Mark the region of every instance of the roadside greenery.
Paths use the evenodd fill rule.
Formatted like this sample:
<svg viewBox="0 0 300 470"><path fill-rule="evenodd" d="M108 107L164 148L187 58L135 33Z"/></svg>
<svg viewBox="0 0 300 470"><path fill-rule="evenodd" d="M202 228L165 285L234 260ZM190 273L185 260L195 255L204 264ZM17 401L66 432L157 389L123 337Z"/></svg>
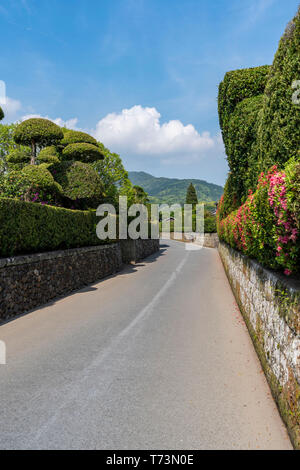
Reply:
<svg viewBox="0 0 300 470"><path fill-rule="evenodd" d="M0 256L4 257L19 254L70 248L76 247L98 245L104 242L97 238L96 233L96 225L98 221L95 211L75 211L62 208L28 202L24 202L16 199L0 198Z"/></svg>
<svg viewBox="0 0 300 470"><path fill-rule="evenodd" d="M297 14L289 24L281 40L272 66L249 69L227 73L219 89L219 115L230 171L217 212L217 221L219 237L233 247L254 258L264 265L276 269L282 269L287 276L300 271L300 245L299 228L300 192L300 120L299 105L293 101L294 81L300 77L300 7Z"/></svg>

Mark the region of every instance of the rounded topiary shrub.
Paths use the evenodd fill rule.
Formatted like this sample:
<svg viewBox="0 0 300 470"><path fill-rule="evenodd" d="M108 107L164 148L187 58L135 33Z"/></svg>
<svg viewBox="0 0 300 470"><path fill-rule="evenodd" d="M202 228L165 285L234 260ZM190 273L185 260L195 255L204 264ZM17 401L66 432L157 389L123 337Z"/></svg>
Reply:
<svg viewBox="0 0 300 470"><path fill-rule="evenodd" d="M249 189L255 189L257 183L258 167L255 153L253 149L257 138L257 129L258 115L262 107L263 101L263 95L259 95L254 97L245 99L237 105L229 120L227 131L228 132L227 151L227 159L230 170L235 180L235 191L239 196L240 203L243 197L247 197Z"/></svg>
<svg viewBox="0 0 300 470"><path fill-rule="evenodd" d="M40 156L39 154L38 159L39 163L42 164L56 164L60 162L60 160L57 156L53 155L44 155Z"/></svg>
<svg viewBox="0 0 300 470"><path fill-rule="evenodd" d="M289 24L280 42L278 50L275 56L271 71L266 87L262 113L258 133L259 155L262 168L266 169L275 163L281 167L299 150L300 136L300 105L295 103L293 96L296 90L292 86L296 81L300 80L300 7L297 14Z"/></svg>
<svg viewBox="0 0 300 470"><path fill-rule="evenodd" d="M28 183L29 194L34 194L36 197L35 201L49 203L56 203L59 201L62 194L62 189L58 182L55 181L52 175L45 164L39 165L28 165L24 167L21 173L24 178Z"/></svg>
<svg viewBox="0 0 300 470"><path fill-rule="evenodd" d="M220 126L223 131L225 132L231 115L234 111L237 105L245 99L260 95L264 93L265 88L270 70L270 66L260 66L262 67L257 67L232 71L226 73L224 78L219 87L218 103Z"/></svg>
<svg viewBox="0 0 300 470"><path fill-rule="evenodd" d="M61 162L60 164L51 166L50 170L56 181L61 185L66 201L66 205L69 207L81 209L98 207L103 197L103 184L97 172L88 164L77 161L73 162Z"/></svg>
<svg viewBox="0 0 300 470"><path fill-rule="evenodd" d="M4 117L4 113L0 105L0 119L1 121Z"/></svg>
<svg viewBox="0 0 300 470"><path fill-rule="evenodd" d="M38 158L46 156L55 156L59 158L60 154L56 146L54 145L50 146L48 146L42 149L39 153Z"/></svg>
<svg viewBox="0 0 300 470"><path fill-rule="evenodd" d="M57 148L53 145L54 146L50 146L46 147L40 151L37 158L40 164L41 163L55 164L60 162L60 155Z"/></svg>
<svg viewBox="0 0 300 470"><path fill-rule="evenodd" d="M20 123L17 127L14 133L14 139L16 143L24 145L30 145L32 149L32 159L31 163L34 164L35 163L36 153L37 147L43 147L57 144L63 137L63 133L60 127L51 121L46 119L38 118L31 118Z"/></svg>
<svg viewBox="0 0 300 470"><path fill-rule="evenodd" d="M62 155L65 160L70 160L81 161L87 163L93 162L98 160L102 160L104 157L99 147L88 143L75 143L67 145L63 150Z"/></svg>
<svg viewBox="0 0 300 470"><path fill-rule="evenodd" d="M70 144L79 143L87 143L92 144L97 146L98 145L97 140L88 134L80 131L76 131L67 129L62 129L64 134L64 136L61 142L60 141L60 145L66 146Z"/></svg>
<svg viewBox="0 0 300 470"><path fill-rule="evenodd" d="M13 164L18 164L29 163L31 158L31 149L28 147L22 147L24 148L16 149L12 150L6 158L7 162Z"/></svg>
<svg viewBox="0 0 300 470"><path fill-rule="evenodd" d="M62 192L62 188L54 179L52 175L48 170L46 165L26 165L22 171L12 171L7 174L2 181L1 194L2 197L10 197L19 199L30 202L39 202L45 204L53 204L55 205L60 203Z"/></svg>

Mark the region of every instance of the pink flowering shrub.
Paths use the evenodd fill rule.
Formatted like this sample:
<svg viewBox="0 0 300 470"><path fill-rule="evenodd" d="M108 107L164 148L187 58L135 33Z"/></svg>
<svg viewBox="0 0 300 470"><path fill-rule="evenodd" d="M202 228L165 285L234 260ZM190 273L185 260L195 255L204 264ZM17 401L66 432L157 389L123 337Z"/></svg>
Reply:
<svg viewBox="0 0 300 470"><path fill-rule="evenodd" d="M220 202L217 214L217 225L220 239L226 241L232 247L257 260L264 265L276 269L282 269L287 276L300 270L300 255L299 215L295 210L295 203L299 196L297 192L295 196L295 189L298 179L298 174L296 170L300 164L293 161L285 170L279 170L274 165L267 174L261 173L255 193L250 193L245 203L237 210L228 215L225 219L221 219L223 198Z"/></svg>

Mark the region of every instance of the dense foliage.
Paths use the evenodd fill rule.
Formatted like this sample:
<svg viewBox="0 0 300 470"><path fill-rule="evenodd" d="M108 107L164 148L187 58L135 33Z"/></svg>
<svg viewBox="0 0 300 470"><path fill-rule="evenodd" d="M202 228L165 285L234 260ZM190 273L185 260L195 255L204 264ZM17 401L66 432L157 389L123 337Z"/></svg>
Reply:
<svg viewBox="0 0 300 470"><path fill-rule="evenodd" d="M42 165L27 165L20 171L13 170L0 179L0 188L1 198L11 197L26 201L36 202L40 202L43 204L50 204L55 205L60 204L61 200L62 189L60 185L56 182L46 166Z"/></svg>
<svg viewBox="0 0 300 470"><path fill-rule="evenodd" d="M104 157L99 147L92 144L86 143L74 143L66 146L63 150L62 155L65 160L73 160L80 161L86 163L91 163L98 160L102 160Z"/></svg>
<svg viewBox="0 0 300 470"><path fill-rule="evenodd" d="M65 146L76 143L87 143L98 146L97 140L88 134L80 131L71 130L64 128L62 130L64 135L63 139L60 141L60 145Z"/></svg>
<svg viewBox="0 0 300 470"><path fill-rule="evenodd" d="M4 117L4 113L0 105L0 119L1 121Z"/></svg>
<svg viewBox="0 0 300 470"><path fill-rule="evenodd" d="M280 42L278 50L276 54L266 86L264 97L263 108L260 118L258 134L258 156L260 164L263 169L267 169L274 164L278 164L282 169L285 162L300 149L300 105L293 102L293 94L296 92L292 85L295 81L300 80L300 6L297 15L289 24Z"/></svg>
<svg viewBox="0 0 300 470"><path fill-rule="evenodd" d="M263 66L258 67L227 72L219 87L218 103L220 126L222 130L225 147L227 144L227 128L231 116L237 105L246 99L263 94L266 84L268 75L270 70L270 66Z"/></svg>
<svg viewBox="0 0 300 470"><path fill-rule="evenodd" d="M263 105L263 95L270 69L269 65L253 68L233 71L226 73L223 81L219 87L219 94L218 103L220 124L230 172L229 176L230 180L224 190L226 203L228 207L229 212L241 204L247 195L249 189L253 189L256 185L258 173L256 152L254 152L254 148L257 138L257 127L258 117Z"/></svg>
<svg viewBox="0 0 300 470"><path fill-rule="evenodd" d="M51 121L46 119L38 118L31 118L20 123L16 128L14 135L14 139L17 144L28 145L32 147L32 159L31 163L34 164L35 162L37 147L43 147L57 144L63 137L63 133L60 127Z"/></svg>
<svg viewBox="0 0 300 470"><path fill-rule="evenodd" d="M229 137L227 143L227 158L230 170L231 180L230 184L233 187L235 200L240 203L247 196L249 189L253 189L256 185L259 172L258 162L255 154L255 150L258 121L258 116L262 107L263 99L263 95L259 95L244 100L239 103L232 114L227 128Z"/></svg>
<svg viewBox="0 0 300 470"><path fill-rule="evenodd" d="M18 148L11 150L9 154L7 155L6 160L8 164L25 164L30 162L31 156L31 149L28 147L23 147L22 149Z"/></svg>
<svg viewBox="0 0 300 470"><path fill-rule="evenodd" d="M59 163L61 159L61 156L59 151L57 147L53 145L52 146L48 146L42 149L39 153L37 157L38 164L39 163L43 163L52 164Z"/></svg>
<svg viewBox="0 0 300 470"><path fill-rule="evenodd" d="M24 154L28 154L28 147L26 147L16 144L13 137L17 124L11 123L13 124L0 124L0 175L6 172L8 168L8 162L7 160L9 155L16 150L20 151L19 152L19 156L24 150Z"/></svg>
<svg viewBox="0 0 300 470"><path fill-rule="evenodd" d="M286 275L299 271L300 267L299 213L300 197L300 162L293 159L285 170L278 170L277 166L273 166L268 173L261 173L256 191L249 195L245 203L222 220L221 216L224 202L222 197L217 214L218 232L220 238L247 255L256 259L264 265L276 269L284 268Z"/></svg>
<svg viewBox="0 0 300 470"><path fill-rule="evenodd" d="M133 200L132 202L136 204L146 204L149 202L148 195L144 190L143 188L137 185L134 185L132 189L133 196Z"/></svg>
<svg viewBox="0 0 300 470"><path fill-rule="evenodd" d="M286 274L298 271L300 262L299 252L300 166L300 121L299 104L292 99L295 92L293 84L300 76L300 8L297 15L287 28L281 40L272 66L227 73L220 86L219 99L219 115L230 171L217 214L219 236L233 247L256 259L266 266L277 269L284 269Z"/></svg>
<svg viewBox="0 0 300 470"><path fill-rule="evenodd" d="M0 256L10 256L22 253L28 253L77 247L97 245L103 242L96 237L96 225L98 220L94 211L77 211L69 210L64 208L54 207L12 199L0 198Z"/></svg>
<svg viewBox="0 0 300 470"><path fill-rule="evenodd" d="M186 198L186 204L198 204L198 199L196 190L193 184L191 183L190 183L187 189Z"/></svg>
<svg viewBox="0 0 300 470"><path fill-rule="evenodd" d="M62 192L65 198L65 204L69 207L81 209L90 208L95 208L102 202L103 196L103 187L101 179L98 174L90 165L78 161L72 162L63 162L49 167L50 172L62 188Z"/></svg>

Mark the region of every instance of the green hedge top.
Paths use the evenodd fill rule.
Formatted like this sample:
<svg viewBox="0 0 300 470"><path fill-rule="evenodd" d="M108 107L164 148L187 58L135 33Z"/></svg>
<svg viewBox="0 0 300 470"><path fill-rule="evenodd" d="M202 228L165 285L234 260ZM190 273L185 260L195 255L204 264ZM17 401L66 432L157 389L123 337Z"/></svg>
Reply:
<svg viewBox="0 0 300 470"><path fill-rule="evenodd" d="M31 145L33 142L41 147L58 143L63 137L63 133L60 127L51 121L46 119L38 118L31 118L20 123L17 127L14 133L14 139L16 143L24 145Z"/></svg>
<svg viewBox="0 0 300 470"><path fill-rule="evenodd" d="M93 162L98 160L102 160L104 157L99 147L88 143L73 143L75 144L70 144L65 147L62 153L65 160L72 160L81 161L87 163Z"/></svg>
<svg viewBox="0 0 300 470"><path fill-rule="evenodd" d="M87 143L92 144L97 146L98 145L97 140L88 134L80 131L76 131L67 129L63 129L64 136L60 144L66 146L70 144L77 143Z"/></svg>
<svg viewBox="0 0 300 470"><path fill-rule="evenodd" d="M25 147L21 149L16 149L12 150L6 158L8 163L28 163L30 162L31 154L31 150L28 146L28 148Z"/></svg>
<svg viewBox="0 0 300 470"><path fill-rule="evenodd" d="M247 98L263 94L266 84L268 75L270 71L270 66L262 66L260 67L250 68L227 72L219 87L218 103L220 124L221 129L223 130L224 124L226 126L228 120L235 108L237 104Z"/></svg>
<svg viewBox="0 0 300 470"><path fill-rule="evenodd" d="M1 121L4 117L4 113L0 105L0 119Z"/></svg>
<svg viewBox="0 0 300 470"><path fill-rule="evenodd" d="M227 159L234 183L235 191L241 203L243 197L247 196L249 189L255 189L256 187L259 170L257 163L256 153L254 149L257 138L258 116L262 108L263 100L263 95L259 95L254 97L245 99L237 105L230 118L227 129L226 148Z"/></svg>
<svg viewBox="0 0 300 470"><path fill-rule="evenodd" d="M55 145L51 145L53 146L48 146L43 148L39 153L38 158L48 156L54 156L58 157L60 156L58 151Z"/></svg>
<svg viewBox="0 0 300 470"><path fill-rule="evenodd" d="M82 201L83 205L96 208L101 202L103 191L103 184L97 172L88 164L77 161L73 162L61 162L60 164L51 166L50 170L55 179L62 187L64 196L79 203Z"/></svg>
<svg viewBox="0 0 300 470"><path fill-rule="evenodd" d="M62 208L21 201L16 199L8 199L4 198L0 200L0 256L4 257L22 254L96 245L104 243L96 237L96 225L98 220L94 211L74 211Z"/></svg>
<svg viewBox="0 0 300 470"><path fill-rule="evenodd" d="M300 147L300 105L293 103L293 94L297 91L291 85L300 79L300 6L296 17L289 24L280 42L266 87L262 114L258 132L259 155L262 168L267 168L275 163L282 167L284 163L299 151Z"/></svg>

